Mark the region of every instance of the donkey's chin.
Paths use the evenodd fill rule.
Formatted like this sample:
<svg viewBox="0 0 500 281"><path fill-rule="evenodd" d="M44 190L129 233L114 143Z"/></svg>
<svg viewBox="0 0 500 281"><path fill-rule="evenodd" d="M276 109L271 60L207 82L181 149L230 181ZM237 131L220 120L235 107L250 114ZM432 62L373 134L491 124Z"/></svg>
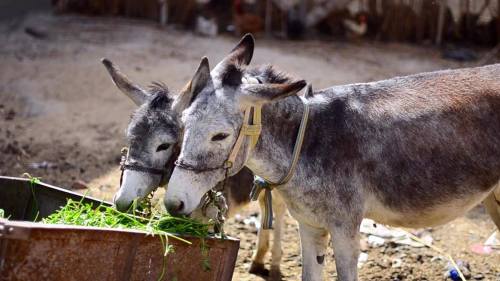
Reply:
<svg viewBox="0 0 500 281"><path fill-rule="evenodd" d="M182 169L176 167L173 172L167 187L164 199L164 203L167 211L172 215L189 215L198 207L202 198L205 193L217 184L217 172L196 173L188 170Z"/></svg>

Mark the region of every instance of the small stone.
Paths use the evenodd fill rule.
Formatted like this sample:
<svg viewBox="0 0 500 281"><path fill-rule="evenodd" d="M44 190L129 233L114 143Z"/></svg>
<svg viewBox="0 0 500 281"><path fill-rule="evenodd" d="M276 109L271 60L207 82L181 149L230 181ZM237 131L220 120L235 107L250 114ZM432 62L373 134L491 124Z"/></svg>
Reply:
<svg viewBox="0 0 500 281"><path fill-rule="evenodd" d="M76 180L78 181L74 181L71 186L71 189L87 189L89 188L87 184L86 182L85 184L85 182L81 180Z"/></svg>
<svg viewBox="0 0 500 281"><path fill-rule="evenodd" d="M393 258L391 267L393 268L397 268L401 267L403 262L402 261L401 259L397 258L395 259L394 260Z"/></svg>
<svg viewBox="0 0 500 281"><path fill-rule="evenodd" d="M474 275L473 278L476 280L482 280L486 277L484 275L479 273L479 274Z"/></svg>

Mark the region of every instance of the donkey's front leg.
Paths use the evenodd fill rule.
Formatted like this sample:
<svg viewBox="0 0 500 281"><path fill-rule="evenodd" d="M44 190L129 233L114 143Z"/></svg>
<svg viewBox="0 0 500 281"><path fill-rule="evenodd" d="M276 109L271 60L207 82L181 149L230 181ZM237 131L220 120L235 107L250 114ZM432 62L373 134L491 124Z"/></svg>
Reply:
<svg viewBox="0 0 500 281"><path fill-rule="evenodd" d="M269 280L272 281L281 280L281 275L280 266L282 258L282 250L281 243L283 231L284 221L287 208L285 203L277 192L273 192L273 199L274 221L273 238L273 242L271 250L272 257L271 262L270 276Z"/></svg>
<svg viewBox="0 0 500 281"><path fill-rule="evenodd" d="M359 227L361 220L352 221L340 220L334 222L330 229L330 231L335 259L337 272L339 281L354 281L358 280L357 273L357 264L359 253Z"/></svg>
<svg viewBox="0 0 500 281"><path fill-rule="evenodd" d="M252 263L249 270L250 273L261 276L268 276L269 272L264 266L264 261L266 253L268 252L270 240L270 234L271 230L266 230L261 227L258 231L258 237L256 247L257 248L252 257ZM264 191L259 196L258 201L260 209L261 216L262 216L265 208ZM274 201L273 204L274 207Z"/></svg>
<svg viewBox="0 0 500 281"><path fill-rule="evenodd" d="M299 230L301 246L302 266L302 281L313 281L322 280L326 249L328 241L328 231L324 229L312 227L306 224L299 222Z"/></svg>

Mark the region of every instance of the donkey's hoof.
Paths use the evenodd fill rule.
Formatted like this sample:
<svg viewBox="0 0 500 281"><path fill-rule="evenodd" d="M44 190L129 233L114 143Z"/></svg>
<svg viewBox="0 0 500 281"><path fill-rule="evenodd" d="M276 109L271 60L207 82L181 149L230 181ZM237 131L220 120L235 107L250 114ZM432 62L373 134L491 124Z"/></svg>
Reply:
<svg viewBox="0 0 500 281"><path fill-rule="evenodd" d="M281 272L279 267L275 267L271 266L271 268L269 272L269 276L268 281L281 281L282 279L282 277Z"/></svg>
<svg viewBox="0 0 500 281"><path fill-rule="evenodd" d="M260 276L269 276L269 270L265 268L264 264L253 262L252 263L250 267L249 272L249 273Z"/></svg>

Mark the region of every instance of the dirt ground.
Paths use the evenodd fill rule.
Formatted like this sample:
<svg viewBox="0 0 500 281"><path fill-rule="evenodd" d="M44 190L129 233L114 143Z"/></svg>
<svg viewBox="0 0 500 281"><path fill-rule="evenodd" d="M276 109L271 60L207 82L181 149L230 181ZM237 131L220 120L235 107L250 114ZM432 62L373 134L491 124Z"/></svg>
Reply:
<svg viewBox="0 0 500 281"><path fill-rule="evenodd" d="M191 33L159 28L154 24L131 20L92 18L73 16L54 17L48 14L32 14L24 18L13 21L0 23L0 136L0 175L18 176L25 172L40 177L45 182L69 188L80 188L73 182L78 181L88 186L92 195L109 199L118 185L118 165L120 148L125 145L124 132L134 105L115 88L100 62L100 57L108 57L119 65L123 71L140 84L145 85L152 81L163 81L173 90L179 89L192 75L202 56L208 56L213 66L238 40L230 37L202 38ZM258 39L253 64L271 63L313 83L315 88L347 83L369 81L425 71L465 66L441 59L440 52L432 48L393 44L357 42L296 42ZM441 227L430 229L435 244L457 260L468 261L472 280L500 280L500 250L486 256L471 253L471 245L482 242L496 229L481 207L477 207L466 216ZM395 246L389 243L382 247L365 249L369 259L360 269L360 280L442 280L448 260L432 249ZM229 220L227 232L242 240L234 280L265 280L247 273L256 238L255 228L233 218ZM299 244L296 223L288 216L283 247L284 252L282 269L284 280L298 280L301 272ZM327 277L335 276L333 259L331 254L327 258ZM241 212L242 218L254 214L257 210L254 204ZM391 266L397 258L403 263L398 267Z"/></svg>

